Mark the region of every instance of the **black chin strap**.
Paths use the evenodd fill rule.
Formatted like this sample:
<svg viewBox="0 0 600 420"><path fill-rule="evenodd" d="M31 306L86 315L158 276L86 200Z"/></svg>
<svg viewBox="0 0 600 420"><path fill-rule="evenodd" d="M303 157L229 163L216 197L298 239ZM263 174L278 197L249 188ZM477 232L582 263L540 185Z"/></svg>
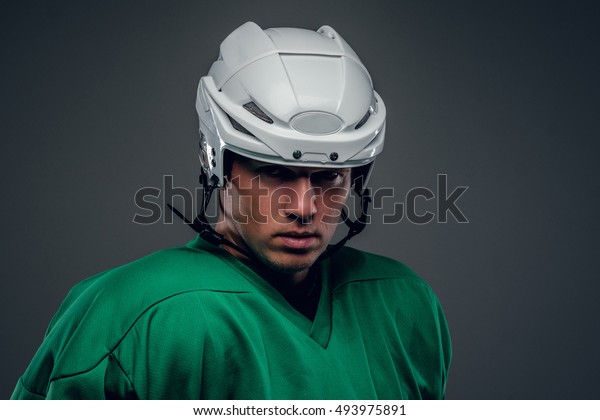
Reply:
<svg viewBox="0 0 600 420"><path fill-rule="evenodd" d="M361 215L354 221L350 220L345 210L342 210L341 217L349 229L348 232L344 238L334 245L329 247L326 251L321 254L319 261L326 259L343 247L346 243L350 239L361 232L366 227L368 216L368 208L371 201L370 193L369 189L365 189L363 193L359 195L361 202Z"/></svg>
<svg viewBox="0 0 600 420"><path fill-rule="evenodd" d="M253 258L252 254L227 239L221 234L215 231L206 218L206 209L210 201L212 194L218 183L218 178L214 174L209 183L206 179L204 173L201 177L201 181L204 190L202 207L200 212L191 223L178 209L177 209L167 202L167 206L179 217L205 240L213 245L217 246L224 245L232 248L241 253L249 258Z"/></svg>
<svg viewBox="0 0 600 420"><path fill-rule="evenodd" d="M202 207L200 212L191 223L178 209L167 203L167 205L170 209L205 240L213 245L217 246L224 245L232 248L251 259L255 258L251 253L235 244L227 239L222 235L214 230L206 218L205 213L213 192L216 188L218 184L218 179L214 174L209 183L204 174L201 177L201 182L204 190ZM354 221L350 220L344 209L341 213L342 219L349 228L348 232L344 238L321 254L317 261L320 261L328 258L344 246L346 242L363 230L367 224L369 203L371 202L370 191L366 188L363 193L359 195L361 202L361 215Z"/></svg>

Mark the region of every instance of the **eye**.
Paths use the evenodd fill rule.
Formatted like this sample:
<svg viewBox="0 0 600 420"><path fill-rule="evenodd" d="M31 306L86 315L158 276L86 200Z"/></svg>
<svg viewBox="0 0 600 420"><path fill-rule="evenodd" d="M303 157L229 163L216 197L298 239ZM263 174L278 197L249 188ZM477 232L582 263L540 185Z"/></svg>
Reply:
<svg viewBox="0 0 600 420"><path fill-rule="evenodd" d="M295 175L293 171L289 170L289 169L279 165L267 165L258 168L257 171L261 177L265 177L270 178L281 180L288 180L292 179Z"/></svg>
<svg viewBox="0 0 600 420"><path fill-rule="evenodd" d="M320 171L315 173L311 175L312 182L316 184L334 184L342 181L344 175L337 171Z"/></svg>

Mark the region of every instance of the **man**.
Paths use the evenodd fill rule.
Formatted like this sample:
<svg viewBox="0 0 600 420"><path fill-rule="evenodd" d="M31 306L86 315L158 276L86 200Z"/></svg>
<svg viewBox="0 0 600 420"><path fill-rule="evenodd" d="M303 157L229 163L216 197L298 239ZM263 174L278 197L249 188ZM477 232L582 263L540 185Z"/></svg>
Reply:
<svg viewBox="0 0 600 420"><path fill-rule="evenodd" d="M288 28L262 29L250 22L239 27L222 42L219 58L199 84L196 106L200 117L202 180L205 192L203 210L191 225L200 235L186 246L159 252L86 280L72 289L50 324L44 342L13 393L13 398L253 399L379 399L443 398L451 352L447 327L439 302L429 287L402 263L341 246L364 227L369 199L365 185L374 160L383 148L386 109L361 61L340 35L327 25L315 31ZM361 201L363 213L352 222L344 210L352 188ZM219 202L219 215L213 228L203 213L214 191ZM328 248L340 217L350 226L345 240Z"/></svg>

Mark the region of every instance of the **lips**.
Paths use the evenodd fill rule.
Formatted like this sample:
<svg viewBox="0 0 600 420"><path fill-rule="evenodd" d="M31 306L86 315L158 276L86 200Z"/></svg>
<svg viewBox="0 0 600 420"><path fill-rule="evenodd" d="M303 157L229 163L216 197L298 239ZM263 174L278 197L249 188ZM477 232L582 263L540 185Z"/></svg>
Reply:
<svg viewBox="0 0 600 420"><path fill-rule="evenodd" d="M310 232L298 231L291 231L277 234L276 237L280 239L284 246L290 248L299 250L314 247L314 246L318 240L319 235L315 233Z"/></svg>

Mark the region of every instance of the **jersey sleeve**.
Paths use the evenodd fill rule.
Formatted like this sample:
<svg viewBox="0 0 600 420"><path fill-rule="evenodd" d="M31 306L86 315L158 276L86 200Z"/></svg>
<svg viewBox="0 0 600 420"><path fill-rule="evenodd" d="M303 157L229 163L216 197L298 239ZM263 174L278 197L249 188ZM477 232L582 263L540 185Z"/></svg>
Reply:
<svg viewBox="0 0 600 420"><path fill-rule="evenodd" d="M33 400L51 399L60 400L70 400L81 399L92 400L115 399L138 399L129 379L123 371L117 359L111 353L90 370L74 375L54 379L50 382L46 395L39 394L27 389L21 377L10 399Z"/></svg>
<svg viewBox="0 0 600 420"><path fill-rule="evenodd" d="M23 382L23 378L20 377L11 397L12 400L43 400L46 398L45 395L38 394L28 389Z"/></svg>
<svg viewBox="0 0 600 420"><path fill-rule="evenodd" d="M452 349L449 329L440 301L430 288L430 298L432 302L432 309L436 320L439 351L441 379L441 385L439 399L445 399L446 386L450 364L452 356Z"/></svg>
<svg viewBox="0 0 600 420"><path fill-rule="evenodd" d="M48 391L46 399L138 399L129 380L124 373L115 357L111 354L102 360L99 364L89 371L72 376L56 379L51 382Z"/></svg>

